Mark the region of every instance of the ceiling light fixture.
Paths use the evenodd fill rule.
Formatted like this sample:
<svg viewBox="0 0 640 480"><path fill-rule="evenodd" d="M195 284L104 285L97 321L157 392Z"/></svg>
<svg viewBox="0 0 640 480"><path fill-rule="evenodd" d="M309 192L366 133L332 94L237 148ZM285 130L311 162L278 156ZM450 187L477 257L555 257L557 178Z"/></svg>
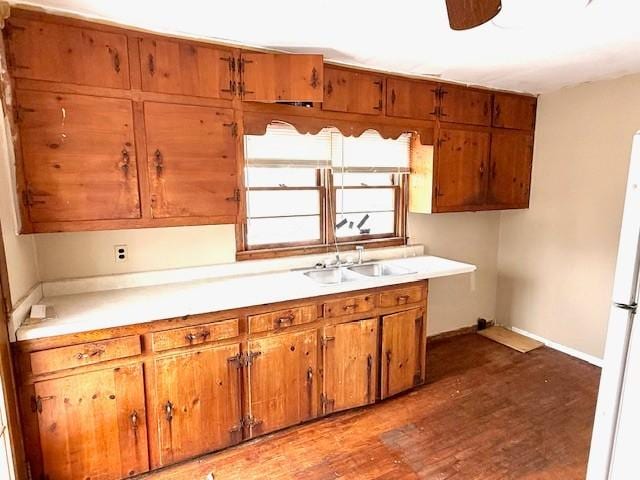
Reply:
<svg viewBox="0 0 640 480"><path fill-rule="evenodd" d="M495 17L500 11L502 7L501 0L446 0L446 4L447 8L450 26L454 30L465 30L473 28L483 24Z"/></svg>

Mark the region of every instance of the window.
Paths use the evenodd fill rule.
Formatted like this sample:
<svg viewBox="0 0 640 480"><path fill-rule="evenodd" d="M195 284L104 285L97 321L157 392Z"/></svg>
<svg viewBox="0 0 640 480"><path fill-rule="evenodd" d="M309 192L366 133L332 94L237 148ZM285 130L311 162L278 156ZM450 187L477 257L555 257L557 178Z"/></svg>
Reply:
<svg viewBox="0 0 640 480"><path fill-rule="evenodd" d="M408 171L410 137L407 133L396 140L384 139L376 132L368 131L357 137L345 137L336 129L324 129L317 134L299 134L293 127L283 124L270 124L264 136L245 135L245 181L247 221L243 228L241 251L287 249L298 247L326 247L332 244L394 239L404 242L404 220L406 216L405 187L405 175Z"/></svg>

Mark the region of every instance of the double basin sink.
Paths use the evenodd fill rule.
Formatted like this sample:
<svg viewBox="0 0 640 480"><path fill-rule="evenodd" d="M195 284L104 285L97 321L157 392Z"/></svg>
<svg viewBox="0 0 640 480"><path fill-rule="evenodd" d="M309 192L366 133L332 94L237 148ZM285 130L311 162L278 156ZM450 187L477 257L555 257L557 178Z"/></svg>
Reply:
<svg viewBox="0 0 640 480"><path fill-rule="evenodd" d="M406 275L415 273L415 271L399 266L382 263L369 263L365 264L358 264L349 266L331 267L307 271L303 274L320 284L336 284L346 282L361 280L368 277L382 277Z"/></svg>

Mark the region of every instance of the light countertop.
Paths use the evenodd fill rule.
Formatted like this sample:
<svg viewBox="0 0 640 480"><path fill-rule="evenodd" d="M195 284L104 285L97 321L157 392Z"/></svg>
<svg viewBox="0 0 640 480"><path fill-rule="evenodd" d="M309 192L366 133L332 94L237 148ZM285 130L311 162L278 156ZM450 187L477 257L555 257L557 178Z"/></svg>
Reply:
<svg viewBox="0 0 640 480"><path fill-rule="evenodd" d="M17 340L28 340L100 329L130 325L183 316L221 311L252 306L411 282L427 279L473 272L477 268L473 265L433 256L420 256L408 258L385 260L385 262L406 267L416 273L398 276L364 278L338 284L322 285L305 276L302 271L287 271L207 279L159 285L136 287L45 297L37 303L48 305L55 315L42 321L26 320L17 331Z"/></svg>

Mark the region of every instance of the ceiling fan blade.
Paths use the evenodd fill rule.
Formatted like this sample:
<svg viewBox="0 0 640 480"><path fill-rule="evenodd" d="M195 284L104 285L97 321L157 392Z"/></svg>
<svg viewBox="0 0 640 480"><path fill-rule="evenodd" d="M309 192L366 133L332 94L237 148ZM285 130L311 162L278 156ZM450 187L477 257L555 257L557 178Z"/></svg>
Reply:
<svg viewBox="0 0 640 480"><path fill-rule="evenodd" d="M446 4L447 8L450 26L454 30L464 30L473 28L489 21L499 13L502 7L501 0L446 0Z"/></svg>

